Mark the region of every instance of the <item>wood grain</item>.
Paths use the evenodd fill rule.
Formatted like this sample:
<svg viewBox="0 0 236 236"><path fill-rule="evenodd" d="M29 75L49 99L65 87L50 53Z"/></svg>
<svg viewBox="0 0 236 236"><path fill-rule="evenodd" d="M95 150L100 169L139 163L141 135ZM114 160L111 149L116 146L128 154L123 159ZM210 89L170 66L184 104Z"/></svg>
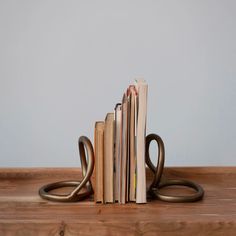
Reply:
<svg viewBox="0 0 236 236"><path fill-rule="evenodd" d="M73 203L59 203L51 202L41 199L38 194L38 189L43 185L50 182L72 179L78 179L82 176L80 170L73 168L46 168L14 169L0 169L0 235L17 235L21 236L40 235L122 235L202 235L236 235L236 167L200 167L194 168L186 167L184 168L165 168L164 175L169 178L179 178L190 179L197 182L202 185L205 190L205 196L202 201L194 203L166 203L158 200L150 201L146 204L140 204L130 203L125 205L113 204L95 204L92 198L81 202ZM174 188L165 191L173 192L178 191ZM148 171L147 177L150 181L151 175ZM187 190L181 188L181 191L188 192Z"/></svg>

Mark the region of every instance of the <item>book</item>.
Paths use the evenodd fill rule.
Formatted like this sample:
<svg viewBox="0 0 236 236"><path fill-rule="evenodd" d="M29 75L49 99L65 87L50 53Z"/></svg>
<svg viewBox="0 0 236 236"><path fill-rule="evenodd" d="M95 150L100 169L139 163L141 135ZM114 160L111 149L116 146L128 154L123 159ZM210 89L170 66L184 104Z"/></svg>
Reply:
<svg viewBox="0 0 236 236"><path fill-rule="evenodd" d="M146 128L147 106L147 93L148 87L146 82L142 80L137 80L135 84L136 89L138 93L137 104L137 115L136 136L136 146L137 164L136 195L136 203L146 203L146 174L145 153L145 146Z"/></svg>
<svg viewBox="0 0 236 236"><path fill-rule="evenodd" d="M123 96L122 101L121 111L122 115L121 126L121 167L120 165L121 171L121 184L120 199L120 203L125 204L127 200L127 163L128 143L128 134L127 130L128 120L128 116L127 112L128 106L128 100L126 92Z"/></svg>
<svg viewBox="0 0 236 236"><path fill-rule="evenodd" d="M126 202L129 202L130 186L130 105L131 107L129 92L129 87L126 92L127 98L127 147L126 170Z"/></svg>
<svg viewBox="0 0 236 236"><path fill-rule="evenodd" d="M117 103L114 110L115 116L115 135L114 133L115 138L114 155L115 162L114 173L114 187L115 201L121 202L120 201L120 191L121 187L120 182L121 184L121 177L120 179L121 173L121 167L120 169L121 163L121 118L122 120L121 113L121 103Z"/></svg>
<svg viewBox="0 0 236 236"><path fill-rule="evenodd" d="M104 201L104 197L103 193L104 189L103 183L104 181L103 174L104 154L104 123L103 121L99 121L95 123L94 140L94 145L95 165L95 183L94 200L95 202L99 202L103 203Z"/></svg>
<svg viewBox="0 0 236 236"><path fill-rule="evenodd" d="M113 203L114 201L114 151L114 113L108 113L105 119L104 138L104 202L107 203Z"/></svg>
<svg viewBox="0 0 236 236"><path fill-rule="evenodd" d="M129 107L129 156L129 201L136 201L136 141L135 132L136 122L137 102L137 93L136 89L134 85L130 85L128 89L128 95L129 99L128 99L130 104Z"/></svg>

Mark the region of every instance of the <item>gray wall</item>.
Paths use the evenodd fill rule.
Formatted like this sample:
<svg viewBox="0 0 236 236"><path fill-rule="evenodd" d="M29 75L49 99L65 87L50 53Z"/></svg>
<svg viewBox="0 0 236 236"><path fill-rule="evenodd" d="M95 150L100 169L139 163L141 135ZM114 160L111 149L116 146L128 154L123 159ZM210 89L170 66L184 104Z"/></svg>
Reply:
<svg viewBox="0 0 236 236"><path fill-rule="evenodd" d="M236 165L235 149L236 141L236 1L199 1L86 1L18 1L0 0L0 167L63 166L79 166L77 139L81 134L93 138L94 121L104 119L106 113L113 110L115 103L121 100L123 92L136 76L145 78L149 85L148 117L147 130L161 135L165 142L167 165ZM157 149L152 144L152 153Z"/></svg>

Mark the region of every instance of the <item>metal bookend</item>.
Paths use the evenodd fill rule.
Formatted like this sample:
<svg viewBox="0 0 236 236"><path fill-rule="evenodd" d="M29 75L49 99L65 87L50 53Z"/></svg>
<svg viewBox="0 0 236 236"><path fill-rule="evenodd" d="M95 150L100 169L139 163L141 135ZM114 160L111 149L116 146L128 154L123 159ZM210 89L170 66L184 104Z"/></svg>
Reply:
<svg viewBox="0 0 236 236"><path fill-rule="evenodd" d="M94 166L94 153L92 145L90 141L87 137L83 136L82 135L79 139L78 143L80 156L81 164L83 179L80 181L62 181L48 184L40 188L39 193L40 196L45 199L53 201L66 202L73 202L85 199L86 198L93 194L93 191L90 179L93 172ZM75 187L75 188L70 194L66 195L62 195L49 193L51 191L63 187ZM87 153L87 162L86 159L86 151ZM81 192L82 188L84 190Z"/></svg>
<svg viewBox="0 0 236 236"><path fill-rule="evenodd" d="M170 202L192 202L197 201L203 198L204 192L203 188L199 185L191 181L179 179L180 180L174 179L166 179L162 178L163 171L164 167L165 155L164 143L160 137L161 136L159 136L155 134L149 134L146 138L146 149L145 147L146 153L145 155L146 159L146 163L147 165L153 173L154 175L153 180L148 190L148 196L152 199L159 199L163 201ZM183 186L188 187L193 189L197 192L196 193L189 195L179 196L167 195L160 193L160 189L165 187L172 186L174 185ZM158 146L158 153L157 166L155 167L150 158L149 152L149 148L150 144L153 140L157 142Z"/></svg>

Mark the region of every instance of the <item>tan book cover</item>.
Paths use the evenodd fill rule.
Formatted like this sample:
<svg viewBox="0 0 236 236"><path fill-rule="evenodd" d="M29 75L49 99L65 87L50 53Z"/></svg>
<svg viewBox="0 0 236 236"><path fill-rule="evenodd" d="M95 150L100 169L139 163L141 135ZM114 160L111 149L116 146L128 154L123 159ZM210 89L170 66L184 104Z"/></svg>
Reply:
<svg viewBox="0 0 236 236"><path fill-rule="evenodd" d="M129 157L129 201L136 201L136 139L135 134L136 120L135 122L136 117L135 112L137 112L137 92L134 85L130 85L128 90L129 104L130 102L129 109Z"/></svg>
<svg viewBox="0 0 236 236"><path fill-rule="evenodd" d="M105 120L104 139L104 202L107 203L113 203L114 201L114 173L113 175L114 169L114 113L108 113Z"/></svg>
<svg viewBox="0 0 236 236"><path fill-rule="evenodd" d="M103 169L104 161L104 122L102 121L100 121L95 123L94 140L94 145L95 165L95 181L94 200L95 202L99 202L103 203L104 201L104 195L103 197L104 187Z"/></svg>
<svg viewBox="0 0 236 236"><path fill-rule="evenodd" d="M138 93L137 122L137 128L136 132L137 136L136 140L137 142L136 148L137 160L137 174L136 203L146 203L147 199L146 198L146 174L145 153L145 147L146 127L147 105L147 93L148 87L146 82L141 80L137 80L135 86Z"/></svg>

